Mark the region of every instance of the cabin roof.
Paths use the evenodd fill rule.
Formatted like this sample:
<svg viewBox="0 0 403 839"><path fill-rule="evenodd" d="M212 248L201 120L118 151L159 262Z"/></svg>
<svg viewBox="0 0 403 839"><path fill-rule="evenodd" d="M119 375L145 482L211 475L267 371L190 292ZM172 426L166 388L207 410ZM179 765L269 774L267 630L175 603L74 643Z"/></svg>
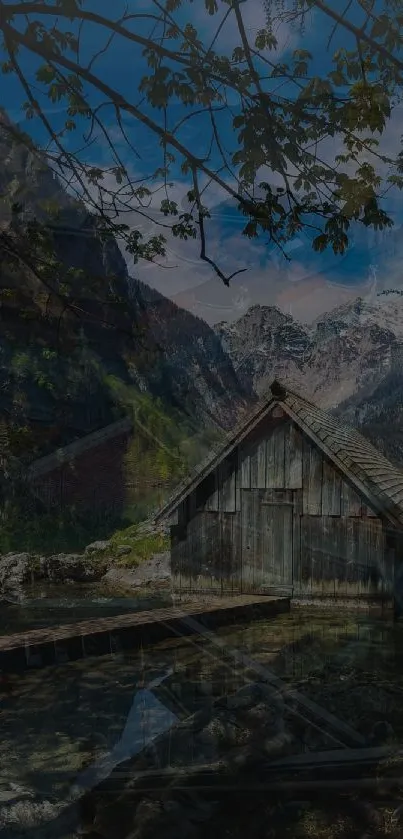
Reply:
<svg viewBox="0 0 403 839"><path fill-rule="evenodd" d="M162 508L155 514L154 521L160 522L170 516L186 498L251 432L277 405L292 419L305 435L309 437L352 483L361 495L365 496L378 512L384 515L398 525L403 525L403 470L393 464L385 457L359 432L275 380L271 387L271 394L263 400L227 437L224 442L210 452L208 456L177 488Z"/></svg>

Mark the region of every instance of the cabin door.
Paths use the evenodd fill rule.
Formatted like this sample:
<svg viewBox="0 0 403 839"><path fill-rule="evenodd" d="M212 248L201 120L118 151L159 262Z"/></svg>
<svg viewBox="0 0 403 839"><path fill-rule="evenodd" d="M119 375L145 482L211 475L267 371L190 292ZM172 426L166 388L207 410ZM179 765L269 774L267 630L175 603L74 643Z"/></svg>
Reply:
<svg viewBox="0 0 403 839"><path fill-rule="evenodd" d="M262 589L292 589L293 583L293 501L283 500L284 493L278 493L278 498L276 498L277 493L271 492L269 498L263 498L261 502L261 535Z"/></svg>

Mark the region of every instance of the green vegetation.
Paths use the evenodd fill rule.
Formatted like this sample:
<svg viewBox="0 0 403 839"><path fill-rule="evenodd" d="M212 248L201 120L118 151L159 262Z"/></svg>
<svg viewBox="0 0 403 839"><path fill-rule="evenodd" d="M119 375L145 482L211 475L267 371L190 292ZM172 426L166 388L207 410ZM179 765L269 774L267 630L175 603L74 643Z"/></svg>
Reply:
<svg viewBox="0 0 403 839"><path fill-rule="evenodd" d="M117 557L117 565L127 567L131 567L149 559L156 553L161 553L169 550L169 538L163 533L150 533L144 532L139 526L133 525L128 528L115 532L111 539L114 553ZM131 552L123 555L119 556L119 548L123 546L131 547Z"/></svg>
<svg viewBox="0 0 403 839"><path fill-rule="evenodd" d="M66 509L62 513L31 509L20 503L15 503L8 508L6 513L2 515L0 523L0 554L5 554L11 552L26 552L47 555L66 552L66 553L81 552L87 544L98 539L107 539L122 522L104 514L98 515L89 513L81 514L73 508Z"/></svg>
<svg viewBox="0 0 403 839"><path fill-rule="evenodd" d="M102 512L81 512L73 507L60 511L46 511L30 494L17 473L13 473L14 456L10 453L12 435L4 427L0 434L0 445L8 479L3 479L2 490L3 501L0 522L0 555L17 550L46 554L81 551L91 542L100 539L110 539L116 548L123 544L132 546L132 552L120 558L120 564L131 565L148 558L152 553L167 550L167 543L163 535L147 535L138 526L157 509L179 481L205 456L207 452L221 437L216 430L203 430L196 433L183 419L180 414L168 413L161 401L113 379L107 380L115 401L122 411L133 416L134 432L124 460L126 491L126 505L119 515Z"/></svg>
<svg viewBox="0 0 403 839"><path fill-rule="evenodd" d="M12 552L26 552L47 555L58 553L82 552L87 545L96 540L110 539L112 543L112 555L119 557L119 548L123 545L132 547L131 553L120 557L119 564L132 565L149 558L153 553L162 552L168 549L168 542L164 534L149 534L142 531L138 524L133 524L123 517L114 517L103 514L79 513L73 507L59 513L32 512L24 521L20 507L16 506L8 510L7 517L3 515L0 525L0 555Z"/></svg>
<svg viewBox="0 0 403 839"><path fill-rule="evenodd" d="M24 89L22 105L27 121L39 120L49 136L49 157L55 167L53 149L57 146L64 164L57 172L78 190L102 222L105 234L118 233L134 258L151 260L166 253L166 238L161 232L143 239L143 221L155 181L165 185L160 207L174 236L188 241L200 237L200 254L226 286L242 268L227 276L209 255L205 219L209 216L204 180L220 189L245 219L244 235L250 238L262 237L284 253L284 244L305 228L310 230L314 252L331 248L338 255L347 249L352 223L381 230L394 224L383 203L386 192L403 188L403 153L399 141L390 152L380 144L403 86L402 35L402 5L400 0L386 0L379 5L363 0L354 0L342 5L321 0L261 0L266 13L259 29L249 27L245 2L208 0L196 4L175 0L152 3L153 33L145 35L151 11L138 12L135 33L129 8L116 22L112 6L96 16L77 0L44 0L40 3L2 3L3 74L17 78ZM127 91L113 78L107 86L101 69L94 67L100 26L108 39L104 50L113 64L114 50L125 49L130 66L136 66L136 83ZM152 160L158 153L158 169L133 174L125 164L145 136ZM306 23L313 20L323 35L324 55L318 66L314 55L303 47ZM106 207L127 209L128 204L140 213L141 229L121 223L121 214L106 212ZM168 187L179 175L188 177L185 208ZM94 48L93 60L83 62L79 46L83 25ZM186 108L188 135L182 133L183 120L167 122L166 116L178 103ZM94 142L101 139L110 156L92 164ZM283 26L291 30L290 44L286 48L276 39ZM193 145L201 130L205 134L207 154ZM225 137L229 126L234 129L231 151L226 149ZM12 184L13 201L24 198L17 182ZM230 27L232 52L223 48ZM273 174L270 184L262 179L265 171ZM328 151L335 137L337 141L333 154ZM137 132L145 124L148 134ZM99 96L105 106L99 113ZM60 112L66 114L60 126Z"/></svg>

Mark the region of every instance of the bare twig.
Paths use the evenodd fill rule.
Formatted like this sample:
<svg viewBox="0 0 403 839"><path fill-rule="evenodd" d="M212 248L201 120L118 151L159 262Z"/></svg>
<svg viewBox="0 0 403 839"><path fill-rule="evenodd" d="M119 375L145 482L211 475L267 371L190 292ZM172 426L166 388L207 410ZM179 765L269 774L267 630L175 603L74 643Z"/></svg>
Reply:
<svg viewBox="0 0 403 839"><path fill-rule="evenodd" d="M193 185L196 204L198 212L198 225L200 233L201 244L200 253L200 259L208 263L213 269L217 275L228 288L231 280L237 275L246 271L246 268L239 269L231 274L227 277L210 257L207 256L206 251L206 238L204 224L204 213L199 188L196 169L192 169L193 179Z"/></svg>

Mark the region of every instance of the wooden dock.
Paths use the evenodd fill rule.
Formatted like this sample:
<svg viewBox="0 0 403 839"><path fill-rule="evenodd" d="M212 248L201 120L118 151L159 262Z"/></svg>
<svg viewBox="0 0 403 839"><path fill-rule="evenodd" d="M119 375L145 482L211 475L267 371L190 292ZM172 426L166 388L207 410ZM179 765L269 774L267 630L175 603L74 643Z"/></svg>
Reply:
<svg viewBox="0 0 403 839"><path fill-rule="evenodd" d="M20 672L33 667L37 668L60 664L92 656L114 654L150 645L180 635L196 634L197 630L189 622L189 618L197 618L197 624L209 629L228 624L273 616L290 610L290 598L278 596L242 596L214 597L210 600L201 602L196 599L173 607L138 612L100 619L95 619L73 624L33 630L0 638L0 672Z"/></svg>

